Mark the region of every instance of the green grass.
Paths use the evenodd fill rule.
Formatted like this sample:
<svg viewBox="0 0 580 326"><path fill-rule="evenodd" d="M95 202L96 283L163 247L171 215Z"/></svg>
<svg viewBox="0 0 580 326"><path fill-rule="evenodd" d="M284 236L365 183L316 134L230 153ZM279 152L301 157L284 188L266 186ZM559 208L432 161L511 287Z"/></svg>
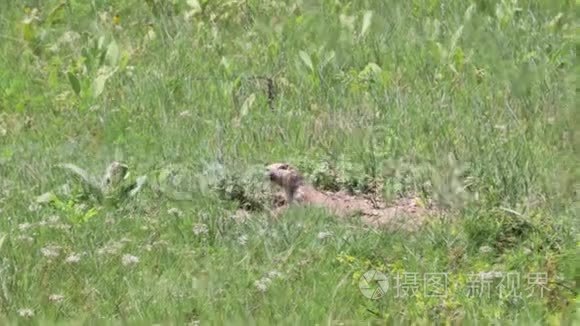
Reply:
<svg viewBox="0 0 580 326"><path fill-rule="evenodd" d="M395 1L202 1L197 11L193 1L28 0L16 3L0 1L0 319L3 324L19 323L46 324L111 323L212 324L499 323L572 324L577 321L578 241L578 114L575 108L576 28L573 1L451 1L429 0ZM299 166L317 186L379 190L386 200L414 192L436 200L448 212L418 232L379 232L354 221L340 221L313 208L294 208L277 220L258 209L247 223L238 224L231 218L238 204L222 195L235 188L261 200L261 170L266 162L286 161ZM132 178L145 174L150 182L136 197L109 205L84 197L78 181L55 165L68 161L98 176L113 159L129 165ZM390 289L378 300L367 299L359 289L359 278L371 268L389 275ZM191 194L189 200L179 200L154 188L156 177L171 166L182 176L177 190ZM466 290L475 284L470 275L501 270L505 277L490 285L489 297L469 296ZM422 287L429 273L447 273L445 297L428 297ZM545 272L545 293L527 296L528 276ZM270 106L264 82L254 81L252 76L269 76L277 86ZM394 276L403 275L402 286L420 286L417 293L399 297ZM37 196L51 192L57 200L37 205ZM516 298L505 291L515 289L522 295ZM517 274L520 285L510 283Z"/></svg>

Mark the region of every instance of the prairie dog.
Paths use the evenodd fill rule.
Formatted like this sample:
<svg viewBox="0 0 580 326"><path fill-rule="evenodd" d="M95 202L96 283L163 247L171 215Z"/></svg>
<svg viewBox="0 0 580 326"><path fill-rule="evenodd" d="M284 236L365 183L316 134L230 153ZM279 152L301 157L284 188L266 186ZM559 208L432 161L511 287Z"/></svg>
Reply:
<svg viewBox="0 0 580 326"><path fill-rule="evenodd" d="M315 189L313 186L306 182L301 174L293 167L286 163L274 163L267 166L267 174L272 182L284 189L286 196L286 200L289 205L294 202L317 205L329 209L330 211L339 215L344 215L355 208L348 202L348 198L335 198Z"/></svg>
<svg viewBox="0 0 580 326"><path fill-rule="evenodd" d="M300 187L304 186L304 179L296 169L286 163L274 163L267 166L267 175L272 182L283 188L286 194L286 199L288 204L291 204L296 198L298 191Z"/></svg>
<svg viewBox="0 0 580 326"><path fill-rule="evenodd" d="M286 163L274 163L266 166L266 176L275 184L284 190L287 204L295 203L313 205L327 209L332 214L342 217L350 217L359 216L363 222L373 226L392 225L398 228L404 227L412 230L421 225L425 219L424 216L429 212L417 205L415 198L404 198L393 206L388 206L381 202L377 203L374 199L370 199L341 192L325 192L317 190L313 185L309 184L295 168ZM276 208L275 213L277 215L286 205Z"/></svg>

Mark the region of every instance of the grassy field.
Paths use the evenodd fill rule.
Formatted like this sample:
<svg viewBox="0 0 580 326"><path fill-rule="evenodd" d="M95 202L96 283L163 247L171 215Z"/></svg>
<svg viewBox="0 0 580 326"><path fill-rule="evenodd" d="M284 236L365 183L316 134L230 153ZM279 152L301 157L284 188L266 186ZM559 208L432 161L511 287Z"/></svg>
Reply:
<svg viewBox="0 0 580 326"><path fill-rule="evenodd" d="M504 323L571 325L580 320L578 298L578 112L575 108L577 30L574 1L506 0L449 1L437 0L289 1L29 0L0 2L0 314L1 324L234 324L302 325ZM275 221L264 208L264 164L283 161L295 164L317 187L379 193L387 201L414 193L437 202L446 212L417 232L378 231L355 220L339 220L314 207L294 207ZM133 197L114 193L99 201L78 175L57 165L69 162L99 177L114 159L129 166L128 180L147 180ZM232 218L242 200L256 204L250 220L240 224ZM372 269L387 279L367 286L384 291L369 299L363 276Z"/></svg>

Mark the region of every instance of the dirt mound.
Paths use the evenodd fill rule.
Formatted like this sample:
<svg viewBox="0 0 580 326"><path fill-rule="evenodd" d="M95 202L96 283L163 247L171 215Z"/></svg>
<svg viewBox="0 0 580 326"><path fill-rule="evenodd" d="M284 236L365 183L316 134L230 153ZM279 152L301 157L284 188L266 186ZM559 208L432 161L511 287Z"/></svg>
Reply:
<svg viewBox="0 0 580 326"><path fill-rule="evenodd" d="M342 191L336 192L322 191L307 183L300 173L293 167L286 163L275 163L267 166L267 175L271 182L283 189L284 193L277 197L283 197L275 202L275 214L279 214L290 205L296 204L301 205L315 205L326 209L332 214L342 218L360 216L363 222L376 227L385 227L391 229L399 229L414 230L423 224L429 216L435 215L437 211L431 203L425 203L417 197L402 198L389 205L372 196L355 196Z"/></svg>

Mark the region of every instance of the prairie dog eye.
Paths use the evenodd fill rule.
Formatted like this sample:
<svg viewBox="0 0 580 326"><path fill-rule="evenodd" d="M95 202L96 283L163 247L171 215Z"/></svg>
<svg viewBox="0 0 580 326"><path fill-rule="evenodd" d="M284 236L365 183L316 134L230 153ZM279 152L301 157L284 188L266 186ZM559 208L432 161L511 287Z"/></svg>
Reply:
<svg viewBox="0 0 580 326"><path fill-rule="evenodd" d="M287 164L282 164L280 167L280 169L287 170L289 167L289 165Z"/></svg>

